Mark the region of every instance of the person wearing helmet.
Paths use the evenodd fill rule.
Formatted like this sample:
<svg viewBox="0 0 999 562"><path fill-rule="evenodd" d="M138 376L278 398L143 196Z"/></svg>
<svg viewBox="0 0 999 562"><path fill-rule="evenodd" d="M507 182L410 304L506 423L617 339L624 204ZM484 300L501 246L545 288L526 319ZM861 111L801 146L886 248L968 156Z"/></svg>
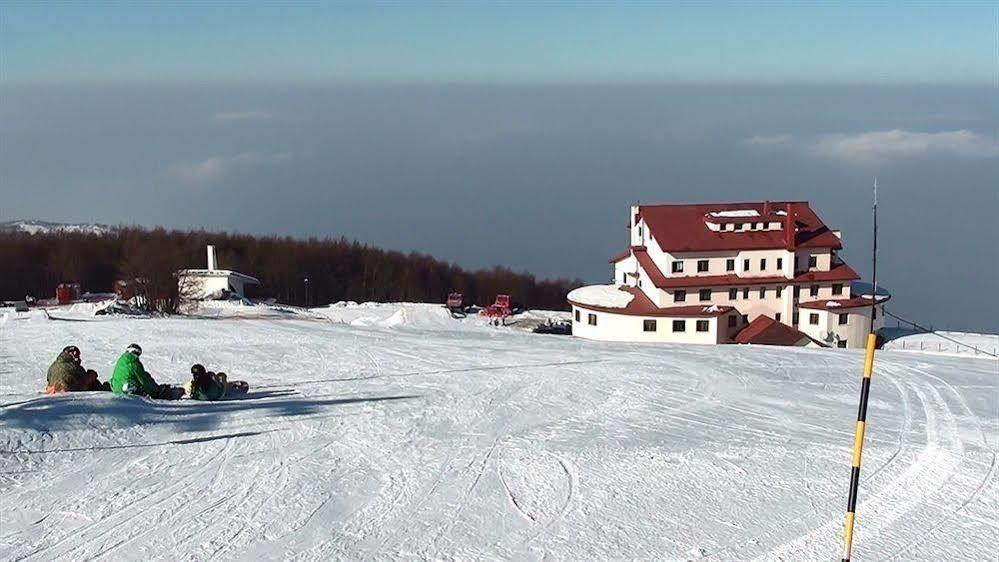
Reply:
<svg viewBox="0 0 999 562"><path fill-rule="evenodd" d="M149 396L155 398L159 397L161 393L161 388L144 368L139 358L142 353L141 347L134 343L129 345L117 361L110 382L112 391L117 394L128 394L144 396Z"/></svg>
<svg viewBox="0 0 999 562"><path fill-rule="evenodd" d="M107 383L99 383L96 371L84 369L81 364L81 356L79 348L73 344L65 347L59 354L48 370L46 393L55 393L73 391L92 391L111 390Z"/></svg>
<svg viewBox="0 0 999 562"><path fill-rule="evenodd" d="M196 400L213 401L219 400L224 397L229 385L227 380L227 376L224 372L215 373L207 371L203 365L196 364L191 367L192 378L184 387L186 391L191 398Z"/></svg>

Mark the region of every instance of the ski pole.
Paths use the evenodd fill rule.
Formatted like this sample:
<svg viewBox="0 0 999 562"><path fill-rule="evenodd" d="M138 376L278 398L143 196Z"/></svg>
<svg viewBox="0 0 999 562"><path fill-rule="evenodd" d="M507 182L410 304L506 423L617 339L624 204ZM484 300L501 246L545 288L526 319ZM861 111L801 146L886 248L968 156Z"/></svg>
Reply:
<svg viewBox="0 0 999 562"><path fill-rule="evenodd" d="M859 408L856 424L847 512L844 527L844 547L842 561L849 562L851 558L853 533L863 448L866 425L866 417L871 378L873 366L875 346L877 336L873 333L869 333L867 342L864 369L861 387Z"/></svg>

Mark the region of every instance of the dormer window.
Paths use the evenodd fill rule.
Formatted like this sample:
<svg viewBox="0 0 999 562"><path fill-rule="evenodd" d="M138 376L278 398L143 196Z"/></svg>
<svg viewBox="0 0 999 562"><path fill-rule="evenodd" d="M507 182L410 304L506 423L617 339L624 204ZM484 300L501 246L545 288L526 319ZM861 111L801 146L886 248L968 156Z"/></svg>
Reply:
<svg viewBox="0 0 999 562"><path fill-rule="evenodd" d="M697 265L697 270L699 273L708 272L709 270L709 260L698 260Z"/></svg>
<svg viewBox="0 0 999 562"><path fill-rule="evenodd" d="M813 255L810 255L808 261L808 265L809 269L815 269L817 266L817 256Z"/></svg>
<svg viewBox="0 0 999 562"><path fill-rule="evenodd" d="M757 226L756 224L758 230L763 230L764 228L764 223L760 222L761 223L757 223Z"/></svg>
<svg viewBox="0 0 999 562"><path fill-rule="evenodd" d="M671 269L672 273L682 273L683 271L683 261L673 261L672 264Z"/></svg>

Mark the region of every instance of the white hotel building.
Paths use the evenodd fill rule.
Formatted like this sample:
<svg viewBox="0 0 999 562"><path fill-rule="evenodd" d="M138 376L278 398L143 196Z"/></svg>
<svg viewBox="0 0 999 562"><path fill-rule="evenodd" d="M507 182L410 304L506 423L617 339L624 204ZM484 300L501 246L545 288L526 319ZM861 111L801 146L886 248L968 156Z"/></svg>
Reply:
<svg viewBox="0 0 999 562"><path fill-rule="evenodd" d="M614 264L614 284L582 287L567 295L573 311L573 335L585 338L608 341L718 343L757 343L846 347L863 347L871 326L872 296L857 293L859 275L836 255L842 247L840 232L829 229L806 202L767 202L751 203L656 205L632 206L629 214L630 246L609 261ZM879 295L875 312L875 329L882 323L882 306L888 297Z"/></svg>

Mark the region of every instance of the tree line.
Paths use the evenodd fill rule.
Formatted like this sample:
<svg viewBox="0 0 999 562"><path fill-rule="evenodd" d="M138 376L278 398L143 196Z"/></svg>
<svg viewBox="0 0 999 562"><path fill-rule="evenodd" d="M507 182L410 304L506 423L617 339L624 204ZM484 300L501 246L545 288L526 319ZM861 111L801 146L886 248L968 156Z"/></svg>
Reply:
<svg viewBox="0 0 999 562"><path fill-rule="evenodd" d="M0 232L0 298L7 300L52 297L59 282L78 282L84 292L112 292L117 281L136 283L151 308L167 312L175 311L178 303L177 269L206 267L206 245L215 244L220 268L252 275L261 281L259 297L275 297L279 302L300 306L315 306L344 300L377 301L443 302L451 291L463 292L466 304L490 304L497 293L508 293L516 304L532 308L567 309L565 294L581 282L567 279L539 280L530 274L499 267L470 271L425 254L383 250L348 239L299 239L284 237L126 227L104 234L53 232L46 233Z"/></svg>

